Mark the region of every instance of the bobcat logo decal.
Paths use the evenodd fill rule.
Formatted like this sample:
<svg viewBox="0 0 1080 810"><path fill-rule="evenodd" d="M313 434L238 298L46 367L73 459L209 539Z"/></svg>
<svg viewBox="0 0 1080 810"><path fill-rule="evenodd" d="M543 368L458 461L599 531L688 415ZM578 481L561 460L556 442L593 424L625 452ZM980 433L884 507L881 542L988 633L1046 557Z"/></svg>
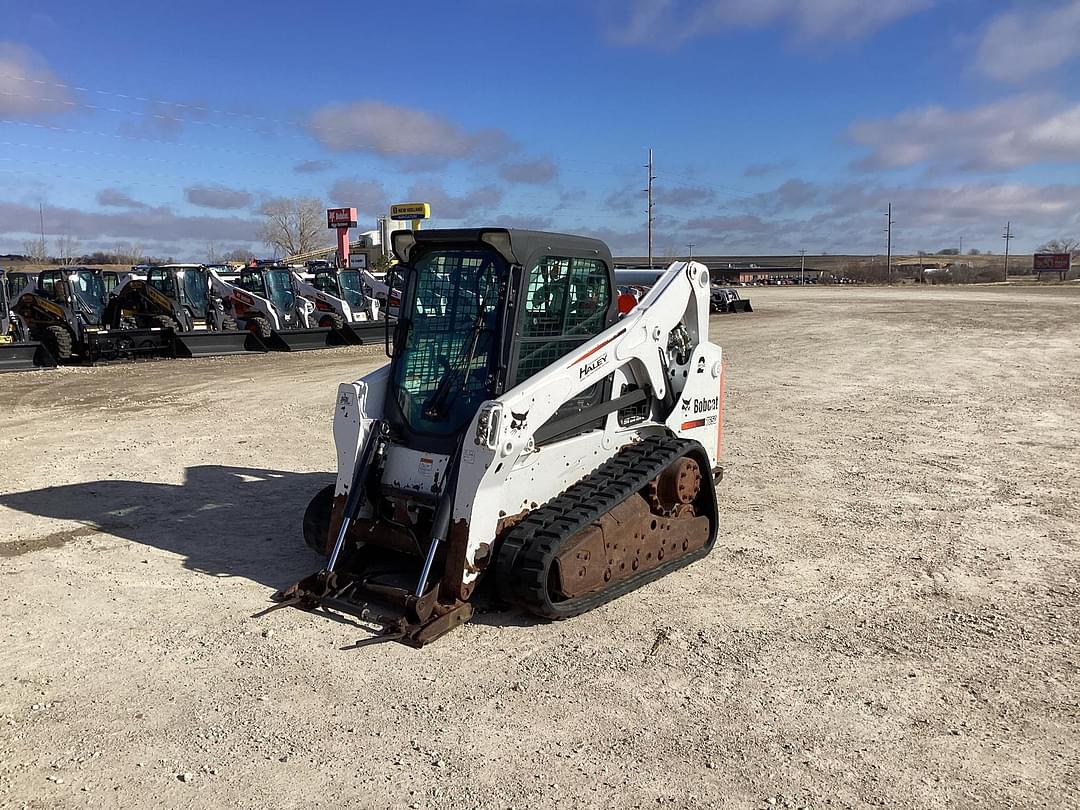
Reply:
<svg viewBox="0 0 1080 810"><path fill-rule="evenodd" d="M510 429L516 431L524 429L526 425L529 411L520 414L511 411L511 420Z"/></svg>

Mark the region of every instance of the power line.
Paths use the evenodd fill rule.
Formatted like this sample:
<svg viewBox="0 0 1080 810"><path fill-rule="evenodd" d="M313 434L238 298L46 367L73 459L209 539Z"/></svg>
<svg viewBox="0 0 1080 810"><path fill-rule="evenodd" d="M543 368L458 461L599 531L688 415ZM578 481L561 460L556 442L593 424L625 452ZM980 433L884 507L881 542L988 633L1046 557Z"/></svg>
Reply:
<svg viewBox="0 0 1080 810"><path fill-rule="evenodd" d="M1015 237L1011 230L1011 222L1007 222L1002 237L1005 242L1004 271L1004 279L1007 283L1008 277L1008 270L1010 250L1010 243Z"/></svg>
<svg viewBox="0 0 1080 810"><path fill-rule="evenodd" d="M892 217L892 204L890 201L886 215L886 226L885 231L887 235L887 280L890 285L892 282L891 258L892 254L892 227L895 223Z"/></svg>
<svg viewBox="0 0 1080 810"><path fill-rule="evenodd" d="M647 190L648 198L647 219L648 241L648 257L649 267L651 270L653 263L653 225L654 215L653 192L653 181L655 180L653 158L653 149L649 147L648 154L648 162L646 166L648 174L648 183Z"/></svg>

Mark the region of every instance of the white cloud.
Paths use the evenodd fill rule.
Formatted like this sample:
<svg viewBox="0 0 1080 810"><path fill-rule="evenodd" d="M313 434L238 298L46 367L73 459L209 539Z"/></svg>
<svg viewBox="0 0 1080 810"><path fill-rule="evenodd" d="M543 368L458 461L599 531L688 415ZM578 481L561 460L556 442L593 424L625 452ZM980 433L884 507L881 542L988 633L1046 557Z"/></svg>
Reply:
<svg viewBox="0 0 1080 810"><path fill-rule="evenodd" d="M445 219L456 220L470 219L477 214L489 212L500 204L504 195L501 189L492 185L486 185L458 195L448 193L439 183L425 182L418 182L411 187L407 195L409 201L430 203L432 219L441 220Z"/></svg>
<svg viewBox="0 0 1080 810"><path fill-rule="evenodd" d="M896 21L929 7L935 0L633 0L617 7L622 10L629 6L628 13L615 14L616 24L609 34L619 44L676 47L693 39L735 29L756 29L778 24L790 24L798 35L815 39L855 39L872 33Z"/></svg>
<svg viewBox="0 0 1080 810"><path fill-rule="evenodd" d="M1006 170L1038 163L1075 161L1080 159L1080 104L1068 104L1049 96L1018 96L967 110L950 110L940 106L932 106L903 112L891 118L857 122L848 131L849 139L871 151L856 165L865 169L897 168L923 164L950 169L975 170Z"/></svg>
<svg viewBox="0 0 1080 810"><path fill-rule="evenodd" d="M389 198L386 190L380 181L372 180L365 180L358 178L344 178L335 182L330 189L329 193L334 205L357 208L358 212L369 216L385 214L388 209Z"/></svg>
<svg viewBox="0 0 1080 810"><path fill-rule="evenodd" d="M654 186L653 199L655 209L683 209L712 204L717 198L716 191L704 185L664 185L661 180ZM613 211L626 214L644 212L647 207L647 191L638 184L630 183L610 193L605 199L606 206Z"/></svg>
<svg viewBox="0 0 1080 810"><path fill-rule="evenodd" d="M174 141L178 139L187 122L199 122L207 120L208 114L206 106L200 102L147 102L142 105L142 110L132 112L130 116L121 121L119 128L120 134L135 139L162 141Z"/></svg>
<svg viewBox="0 0 1080 810"><path fill-rule="evenodd" d="M24 120L34 120L77 109L64 85L37 54L25 46L11 42L0 42L0 117Z"/></svg>
<svg viewBox="0 0 1080 810"><path fill-rule="evenodd" d="M1080 53L1080 0L1070 0L1048 8L1029 3L1013 11L1000 14L993 18L981 36L976 53L975 64L980 71L991 78L1006 81L1020 81L1057 67L1076 58Z"/></svg>
<svg viewBox="0 0 1080 810"><path fill-rule="evenodd" d="M87 251L99 247L111 247L117 240L139 242L146 251L159 255L180 254L192 257L199 256L207 241L253 243L257 240L259 222L255 219L232 216L181 216L166 207L141 207L125 211L98 212L85 209L46 205L45 210L45 229L47 235L69 235L79 238ZM39 206L0 201L0 244L8 244L12 250L28 235L37 234L39 226Z"/></svg>
<svg viewBox="0 0 1080 810"><path fill-rule="evenodd" d="M106 188L99 191L96 196L97 204L108 207L117 207L135 209L143 209L150 207L146 204L136 199L126 192L122 190L114 188Z"/></svg>
<svg viewBox="0 0 1080 810"><path fill-rule="evenodd" d="M248 207L253 199L253 195L246 191L230 188L220 185L198 185L185 188L185 197L188 202L197 206L222 210L240 209Z"/></svg>
<svg viewBox="0 0 1080 810"><path fill-rule="evenodd" d="M731 254L790 254L804 248L814 252L873 253L884 251L883 219L887 204L893 203L895 247L900 252L956 245L963 234L965 244L985 249L1001 249L1000 230L1010 220L1019 239L1013 246L1021 253L1052 237L1080 235L1080 185L972 182L901 186L866 183L820 184L793 179L748 200L733 202L706 216L689 216L664 226L662 235L677 244L694 241L697 250Z"/></svg>
<svg viewBox="0 0 1080 810"><path fill-rule="evenodd" d="M308 125L310 131L325 147L338 152L365 152L415 165L438 166L452 160L492 161L504 157L516 148L507 134L498 129L483 129L470 132L460 125L443 117L417 109L374 101L361 101L344 104L332 104L318 110L311 115Z"/></svg>

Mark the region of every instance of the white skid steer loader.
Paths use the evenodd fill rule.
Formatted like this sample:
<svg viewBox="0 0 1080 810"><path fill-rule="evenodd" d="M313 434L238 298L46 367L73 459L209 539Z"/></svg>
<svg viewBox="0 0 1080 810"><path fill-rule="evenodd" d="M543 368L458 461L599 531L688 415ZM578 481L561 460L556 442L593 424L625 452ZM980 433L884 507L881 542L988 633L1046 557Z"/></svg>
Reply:
<svg viewBox="0 0 1080 810"><path fill-rule="evenodd" d="M292 269L284 265L263 265L243 268L235 278L226 279L214 270L209 270L210 292L223 302L225 313L237 323L240 329L246 330L257 336L269 349L279 351L304 351L336 345L330 327L314 327L315 303L296 293Z"/></svg>
<svg viewBox="0 0 1080 810"><path fill-rule="evenodd" d="M503 601L551 619L573 617L707 555L717 537L723 371L721 349L708 340L710 278L703 264L674 262L640 303L617 297L609 249L597 239L496 228L394 232L392 245L403 271L402 303L389 364L338 390L334 423L338 467L337 482L316 495L304 515L305 541L327 557L323 569L275 595L278 605L345 612L370 621L380 632L358 644L391 639L419 647L471 618L473 592L486 579Z"/></svg>
<svg viewBox="0 0 1080 810"><path fill-rule="evenodd" d="M318 269L308 277L297 270L292 271L294 289L297 295L311 302L315 306L311 318L313 325L334 330L345 344L358 344L371 343L384 338L384 326L379 320L380 307L377 300L364 294L359 270L328 267Z"/></svg>

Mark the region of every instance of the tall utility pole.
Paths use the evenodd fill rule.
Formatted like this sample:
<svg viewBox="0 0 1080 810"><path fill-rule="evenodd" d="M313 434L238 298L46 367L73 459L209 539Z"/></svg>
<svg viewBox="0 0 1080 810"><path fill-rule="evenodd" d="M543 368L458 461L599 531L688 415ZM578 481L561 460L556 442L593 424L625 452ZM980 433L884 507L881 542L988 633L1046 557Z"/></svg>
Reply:
<svg viewBox="0 0 1080 810"><path fill-rule="evenodd" d="M653 149L649 147L648 154L648 162L646 166L648 174L647 192L648 196L647 220L648 238L648 265L651 270L653 266L653 182L656 179L654 175L653 154Z"/></svg>
<svg viewBox="0 0 1080 810"><path fill-rule="evenodd" d="M892 217L892 204L889 202L886 217L886 226L885 231L887 235L887 280L890 285L892 282L891 262L892 248L891 230L894 223Z"/></svg>
<svg viewBox="0 0 1080 810"><path fill-rule="evenodd" d="M696 243L688 243L689 256L688 258L692 260L693 256L693 248L695 244Z"/></svg>
<svg viewBox="0 0 1080 810"><path fill-rule="evenodd" d="M959 243L959 254L957 254L963 256L963 236L961 233Z"/></svg>
<svg viewBox="0 0 1080 810"><path fill-rule="evenodd" d="M1010 246L1010 241L1015 238L1011 231L1011 222L1007 222L1006 228L1003 233L1003 238L1005 242L1004 278L1006 282L1008 278L1008 269Z"/></svg>
<svg viewBox="0 0 1080 810"><path fill-rule="evenodd" d="M47 253L44 232L43 213L43 204L39 202L39 213L40 235L40 243L41 261L45 262L46 251Z"/></svg>
<svg viewBox="0 0 1080 810"><path fill-rule="evenodd" d="M805 285L805 260L806 250L800 250L800 255L801 259L800 264L800 285Z"/></svg>

